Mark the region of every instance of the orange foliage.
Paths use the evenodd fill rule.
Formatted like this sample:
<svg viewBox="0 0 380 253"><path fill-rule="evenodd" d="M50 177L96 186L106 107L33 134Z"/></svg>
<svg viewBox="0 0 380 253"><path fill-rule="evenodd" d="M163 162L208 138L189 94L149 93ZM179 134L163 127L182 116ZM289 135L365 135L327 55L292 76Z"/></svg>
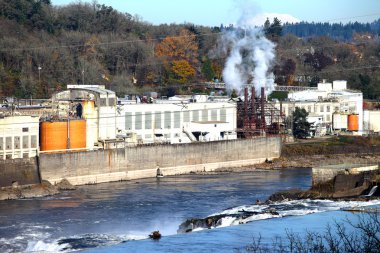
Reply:
<svg viewBox="0 0 380 253"><path fill-rule="evenodd" d="M160 43L156 46L155 51L156 56L169 58L169 60L179 60L183 59L189 61L187 62L195 63L197 62L198 52L198 46L195 35L183 28L180 32L179 36L171 37L167 37Z"/></svg>
<svg viewBox="0 0 380 253"><path fill-rule="evenodd" d="M172 62L172 71L176 79L181 83L185 83L191 78L195 76L196 72L194 68L185 60L177 60Z"/></svg>

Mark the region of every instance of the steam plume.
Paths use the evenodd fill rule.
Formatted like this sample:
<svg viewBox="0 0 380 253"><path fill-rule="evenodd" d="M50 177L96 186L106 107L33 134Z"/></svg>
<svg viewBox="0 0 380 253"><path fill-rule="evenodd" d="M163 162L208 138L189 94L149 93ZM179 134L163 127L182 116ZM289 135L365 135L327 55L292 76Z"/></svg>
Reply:
<svg viewBox="0 0 380 253"><path fill-rule="evenodd" d="M261 87L265 87L267 94L273 90L274 82L274 75L270 72L275 58L275 44L265 37L262 28L258 28L250 25L250 21L256 15L251 11L257 9L249 1L241 2L242 13L237 24L238 28L227 30L222 37L224 48L229 54L223 72L223 78L229 90L236 89L239 93L245 85L253 85L257 93L260 92Z"/></svg>

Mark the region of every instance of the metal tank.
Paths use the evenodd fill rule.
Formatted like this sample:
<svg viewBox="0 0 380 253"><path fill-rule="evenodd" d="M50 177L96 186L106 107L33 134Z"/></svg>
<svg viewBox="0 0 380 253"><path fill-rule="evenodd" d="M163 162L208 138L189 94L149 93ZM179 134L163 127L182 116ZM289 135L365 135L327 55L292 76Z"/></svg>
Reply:
<svg viewBox="0 0 380 253"><path fill-rule="evenodd" d="M355 114L350 114L352 115L348 115L348 130L351 131L358 131L359 129L359 115Z"/></svg>
<svg viewBox="0 0 380 253"><path fill-rule="evenodd" d="M69 123L70 148L71 149L87 148L86 147L86 121L84 120L70 120Z"/></svg>
<svg viewBox="0 0 380 253"><path fill-rule="evenodd" d="M86 148L86 120L70 120L68 121L49 121L41 122L40 129L40 151L46 151L63 150L68 148L71 149ZM69 128L67 127L69 123Z"/></svg>

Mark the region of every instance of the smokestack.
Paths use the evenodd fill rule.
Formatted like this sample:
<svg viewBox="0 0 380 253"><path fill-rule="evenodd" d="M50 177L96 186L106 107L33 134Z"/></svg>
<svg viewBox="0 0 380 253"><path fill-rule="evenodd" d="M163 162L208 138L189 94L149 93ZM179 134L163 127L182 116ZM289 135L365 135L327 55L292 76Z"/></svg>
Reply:
<svg viewBox="0 0 380 253"><path fill-rule="evenodd" d="M266 127L265 120L265 107L264 109L265 103L265 90L263 86L261 89L261 127L264 131Z"/></svg>
<svg viewBox="0 0 380 253"><path fill-rule="evenodd" d="M251 88L251 125L250 123L251 127L252 128L256 128L255 125L256 121L255 117L256 117L255 98L255 88L253 85Z"/></svg>
<svg viewBox="0 0 380 253"><path fill-rule="evenodd" d="M243 124L245 128L247 124L248 112L248 87L245 87L244 90L244 116L243 120L244 118Z"/></svg>

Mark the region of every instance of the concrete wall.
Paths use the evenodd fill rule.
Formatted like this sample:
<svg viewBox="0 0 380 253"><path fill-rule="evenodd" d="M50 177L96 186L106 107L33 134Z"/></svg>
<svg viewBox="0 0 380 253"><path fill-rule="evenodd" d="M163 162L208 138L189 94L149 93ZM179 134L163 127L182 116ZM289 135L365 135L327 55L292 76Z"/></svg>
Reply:
<svg viewBox="0 0 380 253"><path fill-rule="evenodd" d="M380 167L377 165L366 165L344 164L340 164L338 165L331 165L320 167L316 167L312 168L312 184L313 186L317 184L326 182L333 179L339 174L351 174L349 175L358 174L362 172L376 170Z"/></svg>
<svg viewBox="0 0 380 253"><path fill-rule="evenodd" d="M37 168L37 162L36 158L26 158L22 159L16 159L0 160L0 187L11 186L13 181L17 181L20 185L33 184L39 183L39 180Z"/></svg>
<svg viewBox="0 0 380 253"><path fill-rule="evenodd" d="M68 179L73 185L86 184L135 179L150 177L156 176L156 171L159 166L164 175L184 174L193 171L210 171L224 167L251 165L262 162L266 159L279 158L281 149L281 137L268 137L251 139L190 144L182 145L164 145L140 146L123 149L101 150L85 152L80 152L49 154L40 154L40 167L41 177L53 183L57 182L64 178Z"/></svg>

